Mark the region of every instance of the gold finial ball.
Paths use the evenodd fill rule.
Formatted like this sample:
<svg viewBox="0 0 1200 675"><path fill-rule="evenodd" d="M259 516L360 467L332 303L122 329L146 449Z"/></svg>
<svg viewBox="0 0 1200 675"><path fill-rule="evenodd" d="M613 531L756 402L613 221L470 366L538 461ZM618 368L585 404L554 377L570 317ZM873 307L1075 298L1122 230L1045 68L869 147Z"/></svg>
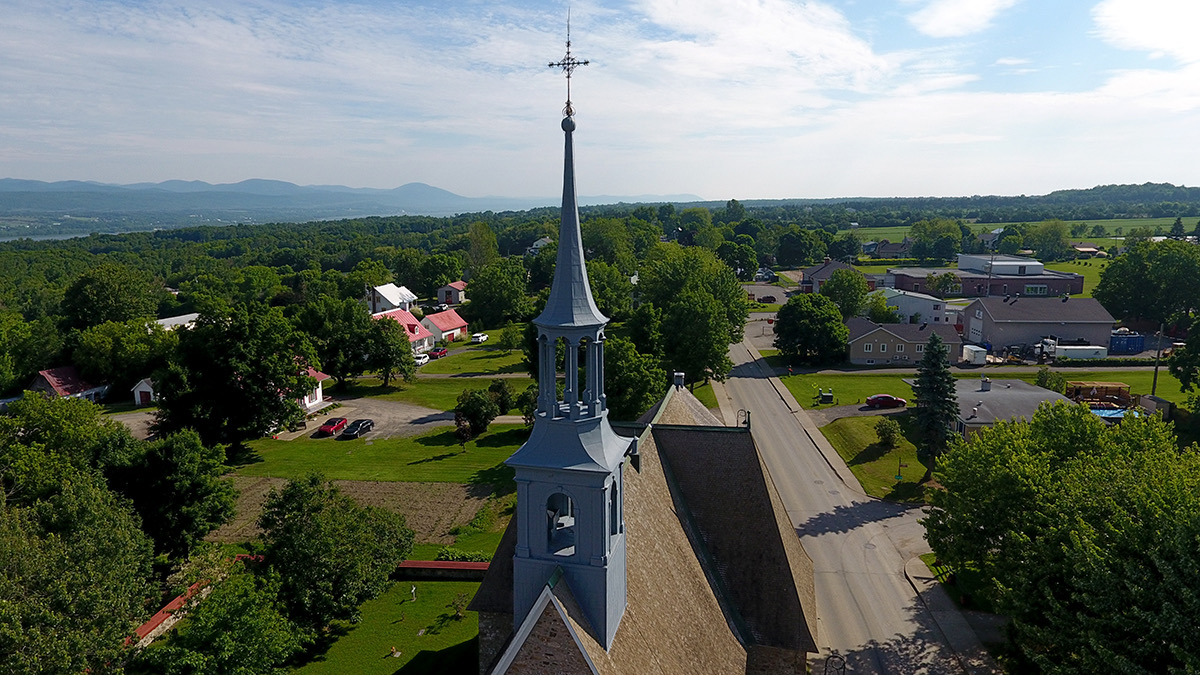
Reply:
<svg viewBox="0 0 1200 675"><path fill-rule="evenodd" d="M562 129L566 132L572 132L576 129L576 124L572 117L568 116L563 119L561 123Z"/></svg>

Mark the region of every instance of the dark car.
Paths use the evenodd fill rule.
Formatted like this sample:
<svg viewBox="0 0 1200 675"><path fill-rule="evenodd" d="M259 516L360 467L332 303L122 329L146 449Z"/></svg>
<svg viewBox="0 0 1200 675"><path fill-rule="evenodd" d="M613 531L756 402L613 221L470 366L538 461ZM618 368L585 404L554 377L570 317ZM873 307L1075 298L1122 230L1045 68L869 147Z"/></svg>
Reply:
<svg viewBox="0 0 1200 675"><path fill-rule="evenodd" d="M319 434L324 435L332 435L343 429L347 424L347 419L343 417L336 417L328 419L318 430Z"/></svg>
<svg viewBox="0 0 1200 675"><path fill-rule="evenodd" d="M758 298L758 301L765 304L772 303L776 303L777 299L774 295L763 295Z"/></svg>
<svg viewBox="0 0 1200 675"><path fill-rule="evenodd" d="M348 424L342 433L342 438L349 439L359 438L373 429L374 423L372 419L358 419Z"/></svg>
<svg viewBox="0 0 1200 675"><path fill-rule="evenodd" d="M866 406L874 408L886 408L903 407L907 405L907 400L887 394L878 394L870 396L866 400Z"/></svg>
<svg viewBox="0 0 1200 675"><path fill-rule="evenodd" d="M442 358L448 355L448 349L444 348L435 348L429 352L429 356L434 359Z"/></svg>

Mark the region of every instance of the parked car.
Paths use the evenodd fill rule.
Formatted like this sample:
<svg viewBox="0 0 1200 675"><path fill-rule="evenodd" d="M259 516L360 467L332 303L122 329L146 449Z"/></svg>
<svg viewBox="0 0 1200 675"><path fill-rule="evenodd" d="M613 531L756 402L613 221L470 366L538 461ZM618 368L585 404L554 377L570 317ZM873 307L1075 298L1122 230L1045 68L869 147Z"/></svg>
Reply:
<svg viewBox="0 0 1200 675"><path fill-rule="evenodd" d="M760 297L759 296L758 301L762 303L776 303L777 301L776 297L772 295L764 295Z"/></svg>
<svg viewBox="0 0 1200 675"><path fill-rule="evenodd" d="M430 355L423 353L414 355L414 360L416 365L420 366L424 365L430 361Z"/></svg>
<svg viewBox="0 0 1200 675"><path fill-rule="evenodd" d="M324 424L319 427L318 432L321 435L332 435L343 429L347 424L347 419L343 417L334 417L328 419Z"/></svg>
<svg viewBox="0 0 1200 675"><path fill-rule="evenodd" d="M441 358L447 356L448 350L443 347L432 349L429 353L428 352L429 357L435 359Z"/></svg>
<svg viewBox="0 0 1200 675"><path fill-rule="evenodd" d="M433 310L436 312L441 312L445 311L449 309L449 305L444 303L434 305Z"/></svg>
<svg viewBox="0 0 1200 675"><path fill-rule="evenodd" d="M345 439L352 439L360 437L373 429L374 423L372 419L358 419L347 425L342 433L341 437Z"/></svg>
<svg viewBox="0 0 1200 675"><path fill-rule="evenodd" d="M485 333L476 333L471 336L470 342L477 344L486 342L489 338L489 335Z"/></svg>
<svg viewBox="0 0 1200 675"><path fill-rule="evenodd" d="M908 404L905 399L886 394L877 394L871 396L866 399L866 406L874 408L885 408L904 407Z"/></svg>

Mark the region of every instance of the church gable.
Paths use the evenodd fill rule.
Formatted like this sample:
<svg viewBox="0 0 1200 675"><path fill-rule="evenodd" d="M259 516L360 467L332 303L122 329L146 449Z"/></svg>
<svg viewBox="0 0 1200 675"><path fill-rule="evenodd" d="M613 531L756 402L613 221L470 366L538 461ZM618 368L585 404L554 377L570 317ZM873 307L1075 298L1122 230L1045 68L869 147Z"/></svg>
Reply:
<svg viewBox="0 0 1200 675"><path fill-rule="evenodd" d="M576 621L569 620L563 602L556 597L556 592L546 586L530 614L517 631L512 643L501 657L494 672L509 674L550 675L564 674L599 675L580 643L581 636L587 636ZM566 589L560 580L559 589Z"/></svg>

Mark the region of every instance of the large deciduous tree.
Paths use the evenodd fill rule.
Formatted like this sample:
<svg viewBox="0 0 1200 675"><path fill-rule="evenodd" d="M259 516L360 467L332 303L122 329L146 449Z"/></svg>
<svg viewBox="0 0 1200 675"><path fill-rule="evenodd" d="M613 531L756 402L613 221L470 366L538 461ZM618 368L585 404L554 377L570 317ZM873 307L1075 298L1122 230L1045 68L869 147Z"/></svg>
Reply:
<svg viewBox="0 0 1200 675"><path fill-rule="evenodd" d="M820 293L829 298L835 303L844 320L858 315L865 305L869 288L865 276L856 270L848 269L838 269L833 272L828 281L821 286Z"/></svg>
<svg viewBox="0 0 1200 675"><path fill-rule="evenodd" d="M836 304L830 298L820 294L794 294L778 312L774 327L775 336L774 344L783 356L792 362L814 365L839 362L845 358L849 333Z"/></svg>
<svg viewBox="0 0 1200 675"><path fill-rule="evenodd" d="M416 376L416 366L411 344L406 329L396 321L389 318L383 318L372 322L368 335L367 368L377 373L384 387L388 386L394 377L409 382L414 381Z"/></svg>
<svg viewBox="0 0 1200 675"><path fill-rule="evenodd" d="M952 426L958 415L958 409L954 377L949 368L948 348L937 333L933 333L924 348L924 354L918 365L914 388L916 407L913 413L915 421L924 441L920 454L930 459L930 468L936 463L937 458L943 454L953 433Z"/></svg>
<svg viewBox="0 0 1200 675"><path fill-rule="evenodd" d="M914 240L912 251L913 256L925 261L943 261L948 260L961 250L962 232L958 222L943 218L937 218L929 220L923 220L913 224L908 235Z"/></svg>
<svg viewBox="0 0 1200 675"><path fill-rule="evenodd" d="M470 302L464 311L472 320L487 326L501 326L507 321L525 320L532 310L532 302L526 292L527 273L520 258L511 257L498 260L481 269L471 278L469 294Z"/></svg>
<svg viewBox="0 0 1200 675"><path fill-rule="evenodd" d="M181 329L176 356L156 379L159 396L159 408L155 424L156 431L163 435L190 428L195 429L206 445L223 444L239 445L297 419L302 414L298 402L314 388L315 380L306 374L306 367L317 362L312 349L304 335L296 331L277 308L252 305L236 307L225 315L201 315L191 329Z"/></svg>
<svg viewBox="0 0 1200 675"><path fill-rule="evenodd" d="M667 386L667 377L655 356L639 353L631 341L618 337L606 339L605 348L605 393L610 417L615 420L635 420L661 398Z"/></svg>
<svg viewBox="0 0 1200 675"><path fill-rule="evenodd" d="M82 329L109 321L121 322L142 318L153 317L158 303L153 286L153 279L145 272L117 263L103 263L83 273L66 290L61 305L62 320L67 328Z"/></svg>
<svg viewBox="0 0 1200 675"><path fill-rule="evenodd" d="M590 287L599 310L612 321L622 322L628 319L632 311L632 300L633 286L628 276L615 266L599 261L588 260L586 264Z"/></svg>
<svg viewBox="0 0 1200 675"><path fill-rule="evenodd" d="M177 343L175 332L165 330L159 323L145 319L135 319L124 322L106 322L83 330L78 337L74 353L74 361L82 376L89 381L109 383L117 392L128 392L140 379L148 377L167 363Z"/></svg>
<svg viewBox="0 0 1200 675"><path fill-rule="evenodd" d="M364 303L354 298L341 299L324 296L304 306L296 318L296 327L309 338L324 372L334 377L339 387L344 386L348 379L361 374L367 369L371 343L373 324L369 311Z"/></svg>
<svg viewBox="0 0 1200 675"><path fill-rule="evenodd" d="M281 580L280 595L292 620L309 629L320 630L336 619L357 620L359 604L376 596L386 588L390 574L411 552L413 533L405 525L403 516L375 507L360 507L321 476L314 473L303 479L290 481L281 491L271 490L258 523L263 530L265 563L279 573Z"/></svg>
<svg viewBox="0 0 1200 675"><path fill-rule="evenodd" d="M1200 594L1200 551L1195 544L1200 535L1200 456L1179 448L1169 425L1156 417L1130 418L1109 428L1084 406L1044 403L1030 422L1002 422L973 436L944 457L937 476L945 491L935 492L926 525L928 541L942 562L958 569L974 569L990 582L981 586L999 612L1011 616L1013 644L1041 672L1080 673L1184 673L1200 668L1200 613L1195 612L1195 600Z"/></svg>

